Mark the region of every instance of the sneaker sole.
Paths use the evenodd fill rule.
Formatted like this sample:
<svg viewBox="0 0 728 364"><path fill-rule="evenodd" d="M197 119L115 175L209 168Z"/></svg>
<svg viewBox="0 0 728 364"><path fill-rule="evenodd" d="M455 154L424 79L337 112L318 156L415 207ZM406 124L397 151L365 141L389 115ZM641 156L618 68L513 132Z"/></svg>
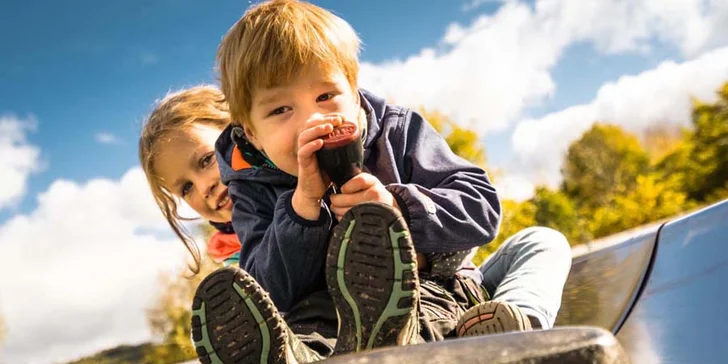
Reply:
<svg viewBox="0 0 728 364"><path fill-rule="evenodd" d="M326 276L328 286L339 316L339 333L335 350L335 354L361 351L383 346L402 345L410 341L413 335L418 334L411 327L417 321L416 310L419 298L415 251L404 219L392 209L380 204L370 203L354 206L334 229L327 255Z"/></svg>
<svg viewBox="0 0 728 364"><path fill-rule="evenodd" d="M468 310L460 319L457 325L457 334L459 337L484 335L502 333L514 331L528 331L531 329L530 322L527 316L521 311L508 304L494 301L489 301L478 305Z"/></svg>
<svg viewBox="0 0 728 364"><path fill-rule="evenodd" d="M249 363L286 363L284 352L287 334L284 328L284 322L267 294L249 274L237 268L228 267L217 270L204 279L199 286L193 301L192 324L192 338L200 361L204 364Z"/></svg>

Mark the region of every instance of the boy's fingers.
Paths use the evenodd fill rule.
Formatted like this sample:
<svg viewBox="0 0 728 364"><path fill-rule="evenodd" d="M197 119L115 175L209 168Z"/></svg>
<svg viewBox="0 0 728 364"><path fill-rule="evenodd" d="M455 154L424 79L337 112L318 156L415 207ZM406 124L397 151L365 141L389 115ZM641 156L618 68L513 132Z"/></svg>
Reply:
<svg viewBox="0 0 728 364"><path fill-rule="evenodd" d="M346 206L350 206L348 203L349 196L348 195L340 194L332 194L330 197L330 201L332 210L336 210L340 208L342 208Z"/></svg>
<svg viewBox="0 0 728 364"><path fill-rule="evenodd" d="M324 123L328 123L333 125L335 127L340 125L343 121L343 116L337 114L335 115L328 115L323 117L322 120Z"/></svg>
<svg viewBox="0 0 728 364"><path fill-rule="evenodd" d="M313 140L319 139L324 136L332 132L334 127L330 124L327 123L308 128L301 132L298 139L299 146L303 145Z"/></svg>
<svg viewBox="0 0 728 364"><path fill-rule="evenodd" d="M351 179L341 187L341 192L344 194L350 194L354 193L371 188L373 186L378 182L378 179L372 175L368 173L360 173Z"/></svg>
<svg viewBox="0 0 728 364"><path fill-rule="evenodd" d="M367 201L366 196L366 190L350 194L344 194L344 193L333 195L331 197L331 203L332 207L341 208L350 208L362 202Z"/></svg>
<svg viewBox="0 0 728 364"><path fill-rule="evenodd" d="M333 116L328 116L318 119L313 119L307 123L306 128L299 134L298 141L299 148L308 143L314 140L320 139L325 136L331 133L336 126L340 125L343 119L338 114Z"/></svg>
<svg viewBox="0 0 728 364"><path fill-rule="evenodd" d="M298 159L299 163L305 163L307 158L308 160L311 156L323 146L323 140L319 139L314 140L309 142L301 146L298 150Z"/></svg>
<svg viewBox="0 0 728 364"><path fill-rule="evenodd" d="M318 126L323 125L331 125L334 127L339 126L343 121L343 117L339 115L329 115L326 116L315 118L308 120L305 127L307 129Z"/></svg>

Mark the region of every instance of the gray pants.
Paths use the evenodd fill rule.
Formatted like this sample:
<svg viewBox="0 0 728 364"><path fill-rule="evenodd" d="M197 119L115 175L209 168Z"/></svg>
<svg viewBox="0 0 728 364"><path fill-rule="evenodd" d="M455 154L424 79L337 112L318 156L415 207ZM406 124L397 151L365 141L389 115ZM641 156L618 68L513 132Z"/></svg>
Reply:
<svg viewBox="0 0 728 364"><path fill-rule="evenodd" d="M522 230L510 237L484 262L479 266L477 271L467 273L484 287L492 300L507 302L516 305L527 315L538 319L543 329L552 328L561 304L562 292L571 267L572 256L570 247L564 235L553 229L542 227L533 227Z"/></svg>

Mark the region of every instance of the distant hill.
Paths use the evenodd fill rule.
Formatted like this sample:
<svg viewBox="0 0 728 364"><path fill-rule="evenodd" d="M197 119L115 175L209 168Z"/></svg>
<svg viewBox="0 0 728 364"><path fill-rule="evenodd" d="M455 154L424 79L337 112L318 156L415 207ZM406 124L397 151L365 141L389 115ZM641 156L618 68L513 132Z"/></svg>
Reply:
<svg viewBox="0 0 728 364"><path fill-rule="evenodd" d="M102 351L93 355L74 361L65 364L167 364L178 363L190 360L190 358L186 358L180 353L179 357L164 361L150 360L150 357L155 357L151 353L165 351L164 345L156 345L148 343L133 346L129 345L124 345Z"/></svg>
<svg viewBox="0 0 728 364"><path fill-rule="evenodd" d="M68 364L121 364L144 363L146 354L153 350L154 345L150 343L138 345L135 346L125 345L120 346L100 352L91 356L67 363Z"/></svg>

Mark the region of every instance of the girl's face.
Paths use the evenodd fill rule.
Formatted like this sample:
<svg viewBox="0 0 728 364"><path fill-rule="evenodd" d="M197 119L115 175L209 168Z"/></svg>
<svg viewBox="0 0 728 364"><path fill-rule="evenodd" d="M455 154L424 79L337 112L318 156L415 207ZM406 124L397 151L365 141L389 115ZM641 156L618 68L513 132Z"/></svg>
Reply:
<svg viewBox="0 0 728 364"><path fill-rule="evenodd" d="M170 132L157 148L157 155L154 165L155 170L162 181L164 187L174 195L182 199L203 218L210 221L222 223L231 221L232 211L232 202L229 197L227 187L221 183L220 175L215 155L214 145L222 130L212 126L195 123L186 130Z"/></svg>

